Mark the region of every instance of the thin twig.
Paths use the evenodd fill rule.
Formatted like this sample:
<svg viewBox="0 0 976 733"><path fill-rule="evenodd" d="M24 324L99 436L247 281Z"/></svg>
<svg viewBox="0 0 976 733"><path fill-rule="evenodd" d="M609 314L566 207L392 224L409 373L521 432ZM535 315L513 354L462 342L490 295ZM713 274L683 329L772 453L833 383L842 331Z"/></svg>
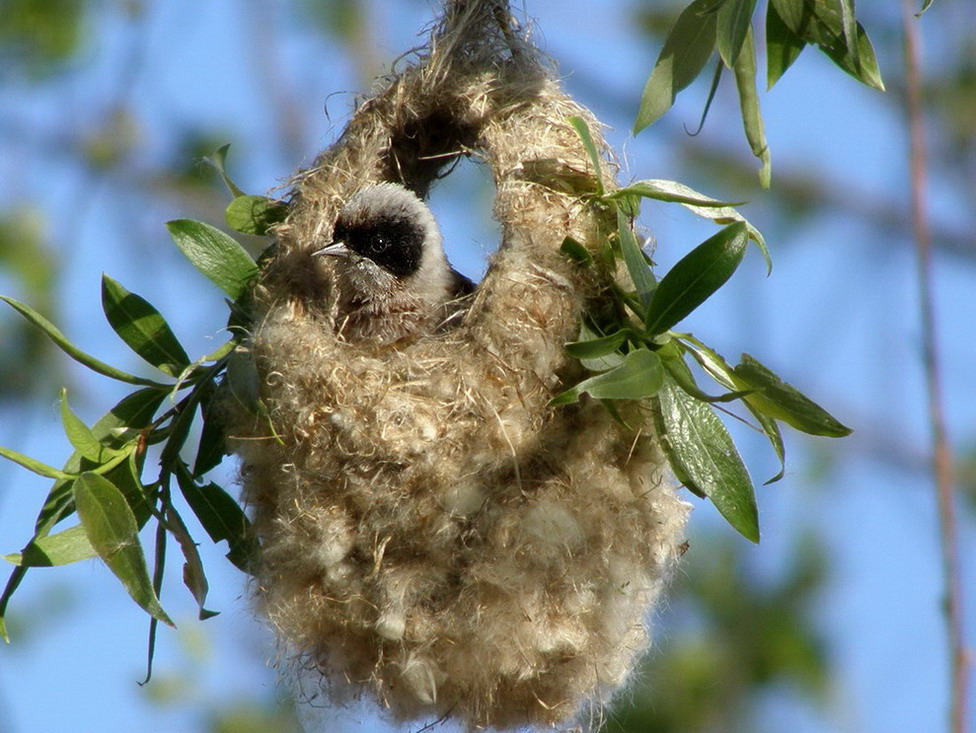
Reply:
<svg viewBox="0 0 976 733"><path fill-rule="evenodd" d="M945 607L951 674L950 729L953 733L965 733L967 713L966 706L969 668L964 627L963 596L953 491L954 485L952 458L944 416L939 349L937 342L932 280L931 253L932 246L927 217L925 188L926 164L918 24L915 14L915 0L902 0L906 85L906 110L910 135L910 154L912 217L917 256L917 268L925 377L928 396L933 456L932 468L937 496L945 590Z"/></svg>

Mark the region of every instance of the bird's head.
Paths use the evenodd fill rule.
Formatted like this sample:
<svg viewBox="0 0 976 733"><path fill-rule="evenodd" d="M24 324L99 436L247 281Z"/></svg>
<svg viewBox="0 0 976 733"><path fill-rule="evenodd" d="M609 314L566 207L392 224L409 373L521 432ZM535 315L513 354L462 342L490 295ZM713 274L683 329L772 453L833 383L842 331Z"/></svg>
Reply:
<svg viewBox="0 0 976 733"><path fill-rule="evenodd" d="M381 183L364 187L355 193L340 210L334 225L332 243L312 253L316 255L335 257L340 286L344 296L351 300L375 300L396 292L404 292L423 299L440 300L450 278L450 269L443 251L442 237L432 214L425 204L411 191L396 183Z"/></svg>

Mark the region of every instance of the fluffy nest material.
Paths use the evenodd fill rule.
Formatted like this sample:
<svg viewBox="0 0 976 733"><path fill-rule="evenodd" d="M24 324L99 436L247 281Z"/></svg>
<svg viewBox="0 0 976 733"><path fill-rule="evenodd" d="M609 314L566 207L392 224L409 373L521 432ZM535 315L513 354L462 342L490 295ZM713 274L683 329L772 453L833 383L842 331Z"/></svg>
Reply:
<svg viewBox="0 0 976 733"><path fill-rule="evenodd" d="M255 291L254 330L250 345L276 437L269 437L269 420L230 408L230 441L243 460L243 482L261 544L255 591L261 609L296 658L320 672L330 700L337 703L368 693L398 721L453 717L472 729L567 724L587 706L604 702L622 685L649 641L645 620L677 557L687 510L666 479L650 421L638 405L621 405L625 429L597 402L551 409L548 401L579 374L563 345L577 337L582 307L607 286L558 252L567 235L594 249L609 221L571 192L573 181L594 178L569 116L586 119L602 147L595 118L566 95L510 19L505 2L453 3L433 35L428 51L359 107L341 138L295 179L291 210ZM496 184L495 212L504 238L464 319L456 328L390 347L349 343L336 333L329 264L309 254L328 242L338 207L364 184L392 179L424 195L453 153L477 154L489 164Z"/></svg>

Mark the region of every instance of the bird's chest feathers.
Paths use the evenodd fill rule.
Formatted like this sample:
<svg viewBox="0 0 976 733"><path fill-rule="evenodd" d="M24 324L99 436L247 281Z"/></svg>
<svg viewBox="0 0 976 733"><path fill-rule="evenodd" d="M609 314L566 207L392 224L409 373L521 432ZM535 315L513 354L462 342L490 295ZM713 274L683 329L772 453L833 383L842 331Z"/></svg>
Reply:
<svg viewBox="0 0 976 733"><path fill-rule="evenodd" d="M399 289L378 294L358 295L341 302L337 322L337 330L348 340L381 343L390 343L413 334L430 330L437 316L434 309L428 301Z"/></svg>

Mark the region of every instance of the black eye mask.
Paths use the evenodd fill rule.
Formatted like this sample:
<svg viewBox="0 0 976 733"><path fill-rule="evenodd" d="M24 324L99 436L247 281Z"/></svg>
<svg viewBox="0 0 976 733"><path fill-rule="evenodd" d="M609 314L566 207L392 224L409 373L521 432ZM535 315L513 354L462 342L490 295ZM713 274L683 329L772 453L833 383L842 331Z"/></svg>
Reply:
<svg viewBox="0 0 976 733"><path fill-rule="evenodd" d="M420 266L422 258L425 232L413 222L401 217L384 217L364 223L347 224L341 222L336 225L332 241L343 242L352 251L361 256L369 259L397 278L406 278L416 273Z"/></svg>

